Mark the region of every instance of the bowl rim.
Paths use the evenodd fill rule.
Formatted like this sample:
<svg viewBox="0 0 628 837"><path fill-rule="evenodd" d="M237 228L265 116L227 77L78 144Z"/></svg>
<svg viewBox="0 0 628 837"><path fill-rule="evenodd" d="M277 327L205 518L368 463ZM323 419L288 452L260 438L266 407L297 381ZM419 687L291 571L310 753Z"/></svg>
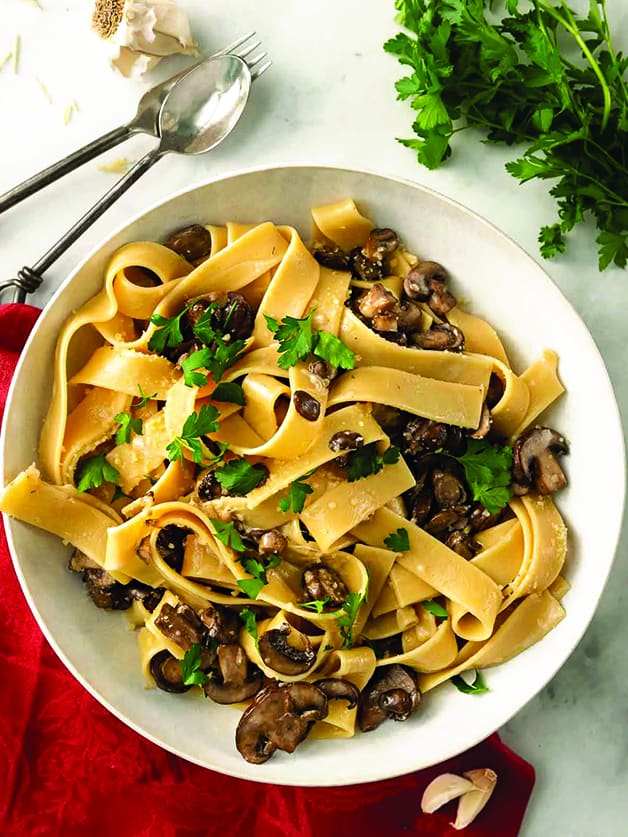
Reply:
<svg viewBox="0 0 628 837"><path fill-rule="evenodd" d="M620 411L605 361L590 331L566 295L537 260L510 236L482 215L464 204L432 188L403 177L367 168L333 164L324 164L293 161L233 169L186 186L154 201L106 233L69 272L45 305L20 354L7 395L0 437L0 478L6 483L5 462L6 428L22 366L49 310L87 263L114 238L147 215L185 195L225 181L248 175L300 169L314 171L344 172L397 183L436 198L485 226L508 247L513 248L541 273L569 312L579 323L604 374L601 384L607 389L614 413L609 418L616 432L617 453L621 453L621 488L616 504L618 511L608 542L612 545L612 556L600 581L599 594L591 601L586 615L564 642L563 653L548 668L548 673L514 713L509 709L490 730L483 729L468 738L467 750L474 747L518 714L555 676L570 657L588 629L595 614L617 556L617 550L624 522L626 495L626 449ZM292 781L290 777L269 779L248 773L249 765L243 761L241 770L211 765L168 744L146 730L118 709L87 680L65 654L40 613L21 568L13 535L13 519L3 513L4 527L12 564L23 594L40 629L57 656L72 675L96 700L124 724L155 745L201 767L237 778L264 784L269 783L297 787L328 787L359 784L395 778L421 768L390 769L384 774L371 766L363 777L342 781L333 776L323 785L315 781ZM454 744L443 749L442 757L434 765L459 755L463 750Z"/></svg>

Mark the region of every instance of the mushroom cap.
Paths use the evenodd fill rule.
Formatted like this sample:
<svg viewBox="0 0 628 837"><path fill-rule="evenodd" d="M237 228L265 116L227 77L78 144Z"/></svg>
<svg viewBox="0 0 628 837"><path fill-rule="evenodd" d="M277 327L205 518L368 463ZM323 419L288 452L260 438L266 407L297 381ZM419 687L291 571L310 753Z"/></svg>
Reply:
<svg viewBox="0 0 628 837"><path fill-rule="evenodd" d="M164 691L171 693L183 693L189 690L192 686L184 684L180 663L168 650L162 650L153 656L150 661L149 669L157 687Z"/></svg>
<svg viewBox="0 0 628 837"><path fill-rule="evenodd" d="M290 625L283 623L280 628L266 631L259 639L259 650L262 660L270 669L284 675L292 676L304 673L313 666L316 660L316 655L307 636L303 635L304 643L304 648L300 649L290 645L288 639L291 633Z"/></svg>
<svg viewBox="0 0 628 837"><path fill-rule="evenodd" d="M220 673L212 672L212 676L203 687L206 695L215 702L223 705L237 703L248 699L259 692L263 682L263 673L257 668L251 670L246 654L241 646L236 644L220 645L217 650L218 662Z"/></svg>
<svg viewBox="0 0 628 837"><path fill-rule="evenodd" d="M525 431L513 445L513 477L516 483L523 486L532 486L541 494L550 494L564 487L567 483L566 477L557 461L558 457L569 452L568 444L561 434L549 427L535 426Z"/></svg>
<svg viewBox="0 0 628 837"><path fill-rule="evenodd" d="M315 681L314 685L324 693L328 700L337 699L347 700L349 710L358 704L360 696L360 693L357 687L352 683L346 679L330 677Z"/></svg>
<svg viewBox="0 0 628 837"><path fill-rule="evenodd" d="M377 668L375 673L361 694L358 712L358 720L359 728L364 732L374 730L388 717L398 721L405 721L418 707L421 697L417 684L415 672L398 664Z"/></svg>

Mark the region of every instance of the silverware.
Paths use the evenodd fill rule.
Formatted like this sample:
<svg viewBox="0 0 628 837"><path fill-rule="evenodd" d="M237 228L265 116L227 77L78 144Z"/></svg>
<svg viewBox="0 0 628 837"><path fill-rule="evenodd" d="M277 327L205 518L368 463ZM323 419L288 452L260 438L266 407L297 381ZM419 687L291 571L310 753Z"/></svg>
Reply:
<svg viewBox="0 0 628 837"><path fill-rule="evenodd" d="M171 77L147 91L140 100L136 114L131 121L110 131L59 161L24 181L0 196L0 214L6 210L81 165L113 147L132 135L141 132L158 137L159 112L166 96L177 82L206 59L202 60ZM249 32L218 52L212 58L234 53L244 60L261 45L260 41L251 42L256 32ZM270 61L263 62L266 52L248 59L252 80L258 78L270 65Z"/></svg>
<svg viewBox="0 0 628 837"><path fill-rule="evenodd" d="M93 222L101 215L144 173L165 154L176 153L197 155L216 147L232 130L243 112L254 75L257 79L270 65L270 60L261 65L266 53L248 62L237 55L225 55L206 59L184 74L166 95L159 113L158 133L161 142L142 158L58 241L31 267L25 266L19 271L16 278L0 284L0 294L9 287L16 287L13 302L24 302L27 293L35 291L42 283L42 275Z"/></svg>

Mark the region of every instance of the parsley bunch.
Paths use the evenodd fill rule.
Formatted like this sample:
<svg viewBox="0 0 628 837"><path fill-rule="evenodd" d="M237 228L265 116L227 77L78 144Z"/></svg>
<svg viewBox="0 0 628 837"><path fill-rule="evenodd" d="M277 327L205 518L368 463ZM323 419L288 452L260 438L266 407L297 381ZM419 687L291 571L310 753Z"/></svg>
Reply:
<svg viewBox="0 0 628 837"><path fill-rule="evenodd" d="M603 271L611 262L625 268L628 258L628 59L614 51L604 0L590 0L587 17L580 16L563 0L500 0L395 0L399 22L412 33L400 33L383 46L411 71L396 83L399 100L409 100L417 116L412 126L416 137L399 141L416 152L420 163L433 170L452 154L451 139L454 134L471 126L486 130L488 142L527 145L522 155L505 166L521 183L536 179L554 180L550 193L557 201L558 221L541 227L539 238L541 255L547 259L565 251L567 233L589 213L598 226L599 268Z"/></svg>

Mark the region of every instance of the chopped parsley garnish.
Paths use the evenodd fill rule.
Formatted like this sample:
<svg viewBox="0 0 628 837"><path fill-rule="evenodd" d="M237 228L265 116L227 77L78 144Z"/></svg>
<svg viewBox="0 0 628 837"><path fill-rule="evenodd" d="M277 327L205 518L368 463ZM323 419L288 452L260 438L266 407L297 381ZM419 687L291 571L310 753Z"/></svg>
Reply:
<svg viewBox="0 0 628 837"><path fill-rule="evenodd" d="M199 643L193 643L185 653L183 659L179 660L184 685L197 685L202 687L208 682L209 678L206 673L201 670L201 647Z"/></svg>
<svg viewBox="0 0 628 837"><path fill-rule="evenodd" d="M150 319L150 322L158 327L149 340L148 347L151 351L162 354L168 348L174 348L184 341L183 335L181 329L181 319L193 303L188 303L180 313L171 318L165 317L160 314L153 314Z"/></svg>
<svg viewBox="0 0 628 837"><path fill-rule="evenodd" d="M253 638L257 650L259 650L259 641L256 618L254 612L248 608L245 608L238 613L248 634Z"/></svg>
<svg viewBox="0 0 628 837"><path fill-rule="evenodd" d="M312 321L315 312L314 308L305 318L296 318L289 316L284 317L280 322L265 314L268 329L273 332L279 344L278 350L280 354L278 365L283 369L288 369L312 353L338 368L353 369L355 365L355 355L343 342L329 332L313 328Z"/></svg>
<svg viewBox="0 0 628 837"><path fill-rule="evenodd" d="M218 431L218 422L219 414L214 405L201 405L199 412L194 412L188 416L184 423L181 435L176 437L167 447L168 458L172 461L185 460L184 449L191 453L193 461L200 465L203 461L203 453L201 437L214 432Z"/></svg>
<svg viewBox="0 0 628 837"><path fill-rule="evenodd" d="M225 371L236 363L246 346L246 342L242 340L230 340L228 335L224 335L217 331L212 324L213 314L217 307L216 303L212 303L193 327L193 334L208 347L207 352L203 357L203 365L210 373L215 382L219 382Z"/></svg>
<svg viewBox="0 0 628 837"><path fill-rule="evenodd" d="M267 478L268 472L264 466L252 465L244 458L235 458L213 470L216 479L223 489L232 496L245 496Z"/></svg>
<svg viewBox="0 0 628 837"><path fill-rule="evenodd" d="M511 489L513 456L511 447L492 445L483 439L468 439L466 452L461 456L448 455L461 463L464 469L466 479L472 491L474 500L479 501L490 514L494 514L506 506L512 495Z"/></svg>
<svg viewBox="0 0 628 837"><path fill-rule="evenodd" d="M329 596L325 595L323 599L297 603L299 607L314 611L319 614L323 612L326 605L329 601Z"/></svg>
<svg viewBox="0 0 628 837"><path fill-rule="evenodd" d="M391 446L382 454L378 453L377 443L373 442L353 451L348 454L348 481L351 482L379 473L385 465L395 464L399 461L400 455L399 447Z"/></svg>
<svg viewBox="0 0 628 837"><path fill-rule="evenodd" d="M240 552L244 552L246 548L243 543L240 535L232 521L228 522L224 522L217 519L209 518L214 530L215 537L224 544L235 551Z"/></svg>
<svg viewBox="0 0 628 837"><path fill-rule="evenodd" d="M474 679L472 683L468 683L461 675L455 675L451 678L451 682L461 693L473 695L476 694L481 694L489 692L490 690L484 681L480 671L476 670Z"/></svg>
<svg viewBox="0 0 628 837"><path fill-rule="evenodd" d="M384 539L384 543L391 551L400 552L408 551L410 547L408 530L404 528L400 528L390 534Z"/></svg>
<svg viewBox="0 0 628 837"><path fill-rule="evenodd" d="M119 481L120 475L116 468L111 465L106 459L104 454L100 454L95 456L82 460L77 469L75 476L77 490L81 492L100 487L105 482L116 483Z"/></svg>
<svg viewBox="0 0 628 837"><path fill-rule="evenodd" d="M115 440L117 445L128 444L131 439L131 432L141 436L143 432L143 422L141 418L136 418L125 412L120 412L113 419L120 424L120 428L116 431Z"/></svg>
<svg viewBox="0 0 628 837"><path fill-rule="evenodd" d="M342 648L347 648L351 647L353 643L353 628L360 606L364 599L364 595L357 593L349 593L347 598L337 613L336 622L343 640Z"/></svg>
<svg viewBox="0 0 628 837"><path fill-rule="evenodd" d="M243 389L241 385L235 382L221 382L215 389L211 396L214 401L234 403L240 406L245 406L246 403Z"/></svg>
<svg viewBox="0 0 628 837"><path fill-rule="evenodd" d="M421 603L423 607L426 611L439 618L448 619L448 613L446 609L440 604L431 598L430 600L425 600Z"/></svg>
<svg viewBox="0 0 628 837"><path fill-rule="evenodd" d="M285 513L289 512L291 508L294 513L300 513L304 507L306 497L314 492L311 485L303 481L313 475L316 469L313 469L301 477L290 484L288 496L279 500L278 505L281 511Z"/></svg>
<svg viewBox="0 0 628 837"><path fill-rule="evenodd" d="M267 583L266 571L279 565L281 558L277 555L270 555L266 565L254 558L246 558L242 559L242 564L244 568L254 578L248 579L241 579L237 581L238 585L249 598L256 599L262 589Z"/></svg>
<svg viewBox="0 0 628 837"><path fill-rule="evenodd" d="M195 370L202 369L208 369L213 359L213 353L211 349L207 348L193 352L186 358L180 364L184 374L184 381L186 386L193 387L203 387L207 382L207 375Z"/></svg>
<svg viewBox="0 0 628 837"><path fill-rule="evenodd" d="M142 386L138 384L139 396L133 403L133 407L138 408L142 408L147 405L149 400L156 399L157 397L157 392L148 395L143 392Z"/></svg>

